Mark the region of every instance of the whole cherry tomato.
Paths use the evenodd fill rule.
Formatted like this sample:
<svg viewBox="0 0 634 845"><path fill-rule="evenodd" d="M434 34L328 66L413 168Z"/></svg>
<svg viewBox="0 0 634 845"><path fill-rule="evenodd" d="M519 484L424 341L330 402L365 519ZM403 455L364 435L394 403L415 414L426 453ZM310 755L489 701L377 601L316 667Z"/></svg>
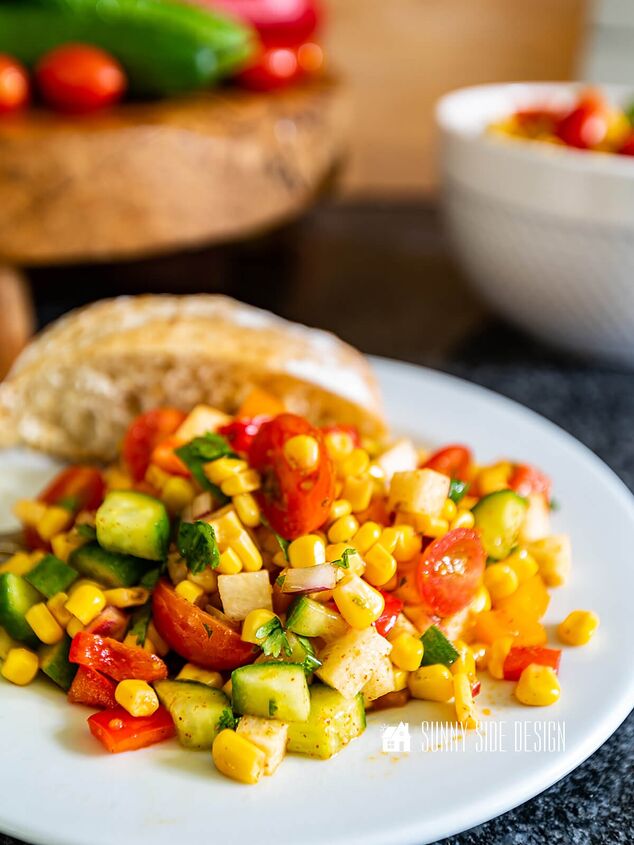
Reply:
<svg viewBox="0 0 634 845"><path fill-rule="evenodd" d="M450 445L439 450L431 455L424 464L424 468L429 468L453 478L463 481L469 481L469 470L473 462L471 450L467 447L462 445Z"/></svg>
<svg viewBox="0 0 634 845"><path fill-rule="evenodd" d="M285 413L263 424L252 443L249 455L249 463L261 474L263 482L258 498L262 511L273 529L286 539L291 540L317 529L325 522L334 497L335 485L335 471L321 432L302 417ZM290 464L284 453L284 443L296 435L310 435L319 443L319 459L315 469L304 471Z"/></svg>
<svg viewBox="0 0 634 845"><path fill-rule="evenodd" d="M160 443L174 433L186 418L186 414L176 408L160 408L142 414L133 420L125 434L122 450L123 459L134 481L141 481L144 477L149 465L155 449Z"/></svg>
<svg viewBox="0 0 634 845"><path fill-rule="evenodd" d="M445 617L463 610L473 599L480 584L485 567L486 556L478 531L459 528L449 532L429 545L422 554L417 565L417 586L423 604L428 611Z"/></svg>
<svg viewBox="0 0 634 845"><path fill-rule="evenodd" d="M106 52L94 46L82 44L67 44L56 48L48 53L41 59L36 68L36 79L43 98L49 105L60 111L79 114L94 111L118 102L125 92L127 85L125 72L117 60Z"/></svg>
<svg viewBox="0 0 634 845"><path fill-rule="evenodd" d="M0 54L0 114L10 113L21 109L28 103L30 96L30 86L27 72L21 64L8 55Z"/></svg>
<svg viewBox="0 0 634 845"><path fill-rule="evenodd" d="M608 114L606 106L601 97L592 92L587 92L580 100L577 106L560 121L556 135L569 146L585 149L595 147L604 140L608 131Z"/></svg>
<svg viewBox="0 0 634 845"><path fill-rule="evenodd" d="M514 467L508 486L520 496L527 497L532 494L541 494L545 497L547 501L550 501L552 490L552 481L545 473L533 466L528 464L519 464Z"/></svg>
<svg viewBox="0 0 634 845"><path fill-rule="evenodd" d="M403 607L403 601L391 593L380 591L384 598L385 602L384 611L374 624L377 631L381 636L386 637L395 625L397 618Z"/></svg>
<svg viewBox="0 0 634 845"><path fill-rule="evenodd" d="M271 418L267 416L259 416L254 418L236 419L226 425L219 428L217 432L226 438L233 450L242 454L247 454L255 437L263 423Z"/></svg>

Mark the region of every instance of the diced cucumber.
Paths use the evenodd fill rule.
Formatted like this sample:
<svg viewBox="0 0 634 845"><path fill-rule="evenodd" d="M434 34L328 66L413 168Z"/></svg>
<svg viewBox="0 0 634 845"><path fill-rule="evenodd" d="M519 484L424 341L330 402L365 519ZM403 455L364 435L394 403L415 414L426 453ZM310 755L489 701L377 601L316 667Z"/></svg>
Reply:
<svg viewBox="0 0 634 845"><path fill-rule="evenodd" d="M248 665L234 670L232 674L232 696L234 709L238 713L277 719L284 721L303 721L308 718L310 707L309 691L303 666L288 663L271 662Z"/></svg>
<svg viewBox="0 0 634 845"><path fill-rule="evenodd" d="M336 638L344 634L347 628L346 624L339 613L312 599L303 596L296 599L290 607L287 616L287 629L297 634L309 637L322 637L328 640Z"/></svg>
<svg viewBox="0 0 634 845"><path fill-rule="evenodd" d="M53 645L43 646L39 651L40 668L44 674L48 676L51 680L65 691L68 691L71 685L78 668L76 664L70 662L68 658L71 644L71 637L65 636L61 641Z"/></svg>
<svg viewBox="0 0 634 845"><path fill-rule="evenodd" d="M42 597L36 589L21 576L10 573L3 573L0 577L0 623L11 637L33 647L37 647L40 642L33 632L25 617L28 610L35 604L41 601Z"/></svg>
<svg viewBox="0 0 634 845"><path fill-rule="evenodd" d="M77 571L52 554L43 557L39 562L25 577L27 581L41 593L48 598L60 592L65 592L70 585L77 579L78 575Z"/></svg>
<svg viewBox="0 0 634 845"><path fill-rule="evenodd" d="M485 550L489 558L500 560L508 556L517 542L518 536L526 515L527 505L526 500L510 490L501 490L490 494L482 498L474 508L475 527L479 529Z"/></svg>
<svg viewBox="0 0 634 845"><path fill-rule="evenodd" d="M255 662L261 663L266 662L281 662L302 665L307 675L311 674L321 666L321 662L316 655L315 649L310 639L297 635L290 631L286 631L286 638L290 648L290 653L287 654L286 650L282 648L279 655L274 658L263 653L259 656Z"/></svg>
<svg viewBox="0 0 634 845"><path fill-rule="evenodd" d="M147 561L128 555L107 551L101 548L98 543L88 543L74 550L69 557L69 565L83 576L94 580L108 588L127 587L137 585L148 569Z"/></svg>
<svg viewBox="0 0 634 845"><path fill-rule="evenodd" d="M194 681L163 680L154 682L154 687L161 703L168 710L174 721L179 740L184 747L195 749L211 749L215 737L223 727L234 723L232 710L228 698L222 691Z"/></svg>
<svg viewBox="0 0 634 845"><path fill-rule="evenodd" d="M97 540L105 550L154 561L163 560L166 556L170 531L170 524L167 512L162 502L145 494L127 490L110 492L97 512L96 517Z"/></svg>
<svg viewBox="0 0 634 845"><path fill-rule="evenodd" d="M288 751L324 759L331 757L350 741L364 732L366 725L365 712L362 693L348 699L335 690L320 684L313 684L310 690L310 714L304 722L289 722Z"/></svg>
<svg viewBox="0 0 634 845"><path fill-rule="evenodd" d="M440 629L432 625L425 632L421 638L424 647L424 651L421 665L425 666L430 665L441 664L450 667L460 655L453 645L443 633Z"/></svg>

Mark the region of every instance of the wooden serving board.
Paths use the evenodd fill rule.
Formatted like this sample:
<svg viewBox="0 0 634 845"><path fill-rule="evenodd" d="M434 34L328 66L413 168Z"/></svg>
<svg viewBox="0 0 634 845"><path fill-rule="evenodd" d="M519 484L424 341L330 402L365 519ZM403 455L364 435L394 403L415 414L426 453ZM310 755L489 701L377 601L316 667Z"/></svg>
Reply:
<svg viewBox="0 0 634 845"><path fill-rule="evenodd" d="M295 215L309 203L343 152L347 109L338 84L330 79L264 96L232 89L175 100L125 105L103 114L74 119L35 109L18 116L0 119L0 263L18 265L116 259L245 237Z"/></svg>

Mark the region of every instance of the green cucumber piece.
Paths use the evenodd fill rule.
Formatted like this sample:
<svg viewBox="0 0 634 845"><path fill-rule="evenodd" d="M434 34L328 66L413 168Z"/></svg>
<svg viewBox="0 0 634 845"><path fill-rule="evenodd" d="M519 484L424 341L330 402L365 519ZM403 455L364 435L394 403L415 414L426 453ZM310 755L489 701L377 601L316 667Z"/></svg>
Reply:
<svg viewBox="0 0 634 845"><path fill-rule="evenodd" d="M296 599L290 607L287 616L286 626L288 630L300 635L310 637L324 637L328 639L333 639L345 633L347 627L341 616L337 612L310 598L303 596Z"/></svg>
<svg viewBox="0 0 634 845"><path fill-rule="evenodd" d="M21 576L10 573L3 573L0 577L0 623L11 637L33 647L37 647L41 643L33 632L25 617L28 610L34 605L42 601L42 597L38 591Z"/></svg>
<svg viewBox="0 0 634 845"><path fill-rule="evenodd" d="M72 642L70 637L65 636L61 641L53 645L44 646L39 650L40 670L51 680L65 691L69 690L78 668L77 665L69 661L69 652Z"/></svg>
<svg viewBox="0 0 634 845"><path fill-rule="evenodd" d="M8 53L32 68L47 51L69 42L88 43L102 48L119 60L127 73L131 94L143 96L166 96L207 87L242 66L254 52L255 41L252 30L247 26L211 9L168 0L22 0L0 1L0 51Z"/></svg>
<svg viewBox="0 0 634 845"><path fill-rule="evenodd" d="M84 577L94 580L108 588L136 586L148 569L147 561L128 555L105 551L96 542L83 545L72 552L69 557L69 565Z"/></svg>
<svg viewBox="0 0 634 845"><path fill-rule="evenodd" d="M288 751L323 759L331 757L350 741L364 732L366 725L365 710L362 692L352 698L346 698L338 692L322 684L313 684L310 689L310 714L304 722L289 722Z"/></svg>
<svg viewBox="0 0 634 845"><path fill-rule="evenodd" d="M166 509L162 502L148 495L131 491L112 491L106 497L96 514L97 539L100 546L108 551L123 554L154 561L162 560L166 557L170 531L170 522Z"/></svg>
<svg viewBox="0 0 634 845"><path fill-rule="evenodd" d="M52 554L43 557L32 570L25 575L25 579L42 594L48 598L60 592L64 592L78 578L78 572L70 566Z"/></svg>
<svg viewBox="0 0 634 845"><path fill-rule="evenodd" d="M211 749L214 739L224 725L235 723L229 700L222 690L216 689L200 683L192 681L162 680L154 683L154 688L161 703L168 710L174 721L179 740L184 747L195 749Z"/></svg>
<svg viewBox="0 0 634 845"><path fill-rule="evenodd" d="M240 667L232 672L232 698L234 710L239 713L288 721L303 721L308 718L310 710L310 697L304 669L301 665L277 662L267 662Z"/></svg>
<svg viewBox="0 0 634 845"><path fill-rule="evenodd" d="M500 560L506 558L517 543L519 532L526 516L527 506L526 500L511 490L501 490L490 494L482 498L474 508L475 527L480 531L484 548L489 558Z"/></svg>
<svg viewBox="0 0 634 845"><path fill-rule="evenodd" d="M440 629L433 625L420 637L424 648L424 652L421 664L423 666L441 664L450 667L460 655L453 645L443 633Z"/></svg>

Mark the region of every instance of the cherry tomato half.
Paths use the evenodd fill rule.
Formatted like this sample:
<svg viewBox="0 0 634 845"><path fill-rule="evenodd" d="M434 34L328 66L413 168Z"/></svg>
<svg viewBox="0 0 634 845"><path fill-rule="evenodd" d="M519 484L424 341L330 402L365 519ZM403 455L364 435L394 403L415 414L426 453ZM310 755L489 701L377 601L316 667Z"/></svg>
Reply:
<svg viewBox="0 0 634 845"><path fill-rule="evenodd" d="M249 454L249 463L262 474L263 483L257 499L272 528L286 539L291 540L317 529L325 522L334 497L335 475L333 464L326 447L322 433L303 418L286 412L263 424L253 442ZM319 462L314 470L306 472L292 466L286 459L283 448L286 441L297 435L309 435L316 439L319 445Z"/></svg>
<svg viewBox="0 0 634 845"><path fill-rule="evenodd" d="M96 468L85 466L71 466L61 471L38 497L39 501L52 505L62 506L76 513L82 510L96 510L101 504L105 495L105 482L101 473Z"/></svg>
<svg viewBox="0 0 634 845"><path fill-rule="evenodd" d="M268 416L259 416L252 418L236 419L226 425L219 428L217 432L226 438L233 450L242 454L247 454L255 437L263 423L271 418Z"/></svg>
<svg viewBox="0 0 634 845"><path fill-rule="evenodd" d="M36 79L43 98L51 106L59 111L78 114L94 111L113 104L120 100L126 90L127 82L124 70L116 59L106 52L94 46L82 44L65 44L49 52L41 59L36 68Z"/></svg>
<svg viewBox="0 0 634 845"><path fill-rule="evenodd" d="M552 481L545 473L533 466L528 464L519 464L514 467L508 486L520 496L527 497L532 494L540 494L544 495L547 501L550 501L552 490Z"/></svg>
<svg viewBox="0 0 634 845"><path fill-rule="evenodd" d="M27 72L21 64L8 55L0 54L0 115L16 111L22 108L28 103L30 96L30 86Z"/></svg>
<svg viewBox="0 0 634 845"><path fill-rule="evenodd" d="M468 447L461 445L450 445L439 450L430 456L423 466L461 481L469 481L469 471L473 460L471 451Z"/></svg>
<svg viewBox="0 0 634 845"><path fill-rule="evenodd" d="M133 420L125 434L122 450L123 459L134 481L141 481L144 477L150 463L154 449L164 440L174 433L186 418L186 414L176 408L160 408L142 414Z"/></svg>
<svg viewBox="0 0 634 845"><path fill-rule="evenodd" d="M448 616L464 609L473 599L481 581L485 566L486 556L478 531L460 528L449 532L429 545L422 554L417 565L417 586L422 601L427 610L442 617Z"/></svg>
<svg viewBox="0 0 634 845"><path fill-rule="evenodd" d="M380 591L384 598L385 603L384 610L380 617L374 623L376 631L383 637L387 637L388 633L392 630L403 607L403 601L391 593Z"/></svg>

